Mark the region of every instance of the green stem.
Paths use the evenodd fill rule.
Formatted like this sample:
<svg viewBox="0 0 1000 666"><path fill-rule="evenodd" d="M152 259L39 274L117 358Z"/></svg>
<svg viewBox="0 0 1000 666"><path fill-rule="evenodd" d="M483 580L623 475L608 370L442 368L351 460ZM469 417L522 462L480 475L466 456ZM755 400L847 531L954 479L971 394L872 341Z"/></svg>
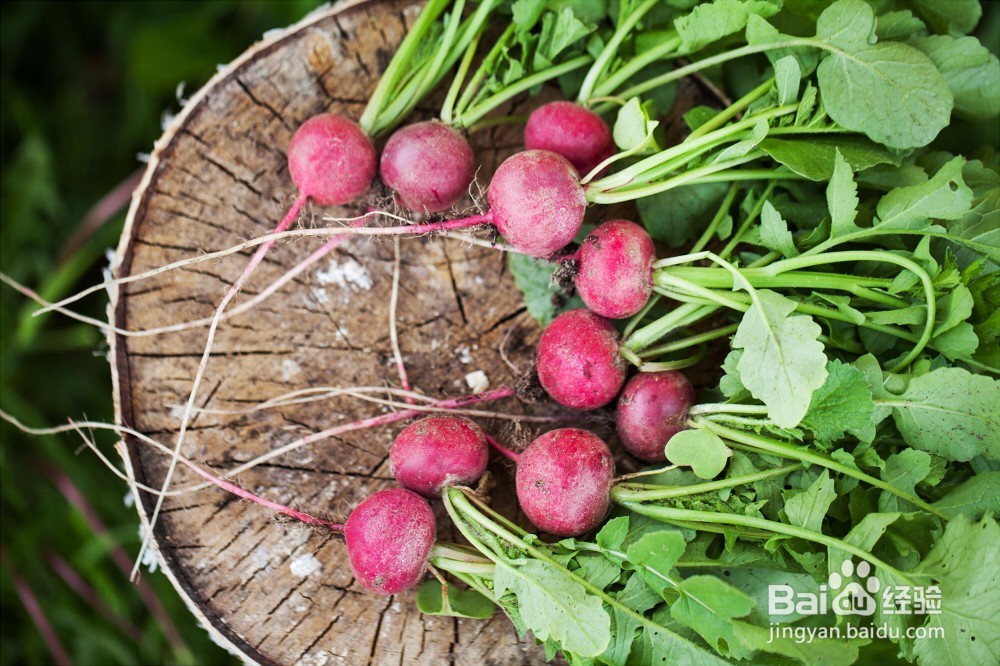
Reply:
<svg viewBox="0 0 1000 666"><path fill-rule="evenodd" d="M712 239L721 223L728 213L731 207L739 188L738 184L734 182L729 188L718 209L711 221L695 244L690 248L690 253L697 253L704 249Z"/></svg>
<svg viewBox="0 0 1000 666"><path fill-rule="evenodd" d="M712 164L690 170L667 180L618 192L598 191L586 190L586 197L591 203L608 204L627 202L662 193L681 186L710 182L725 182L760 178L758 174L750 174L745 171L741 172L734 168L760 158L765 154L761 151L753 151L743 157Z"/></svg>
<svg viewBox="0 0 1000 666"><path fill-rule="evenodd" d="M755 203L749 214L741 224L718 256L724 259L728 258L731 253L741 241L744 235L760 215L762 211L764 204L776 187L777 183L772 181L768 184Z"/></svg>
<svg viewBox="0 0 1000 666"><path fill-rule="evenodd" d="M686 158L700 149L714 147L731 139L742 132L750 129L761 119L767 120L796 112L797 104L767 110L753 117L744 119L700 137L689 138L677 145L650 156L625 169L590 183L588 190L608 191L629 185L645 174L676 158Z"/></svg>
<svg viewBox="0 0 1000 666"><path fill-rule="evenodd" d="M863 299L897 308L908 307L911 302L871 289L888 287L891 283L889 279L873 278L807 271L793 271L783 272L776 275L767 267L762 268L744 268L739 271L754 288L796 288L816 290L832 290L845 291ZM732 275L726 270L712 267L671 267L661 270L663 275L671 275L710 289L732 289L734 282ZM661 272L654 272L654 283Z"/></svg>
<svg viewBox="0 0 1000 666"><path fill-rule="evenodd" d="M640 352L677 328L681 328L697 321L717 310L715 306L705 306L685 303L673 309L670 313L635 331L624 341L622 348L627 349L634 353Z"/></svg>
<svg viewBox="0 0 1000 666"><path fill-rule="evenodd" d="M643 360L638 367L639 372L662 372L679 370L696 365L706 356L706 349L701 348L697 353L681 359L666 361L662 361L652 362Z"/></svg>
<svg viewBox="0 0 1000 666"><path fill-rule="evenodd" d="M670 56L678 57L684 53L679 48L682 44L682 39L672 30L672 34L655 46L634 57L620 67L596 86L593 95L585 99L578 97L581 104L592 104L600 98L612 96L620 86L654 62Z"/></svg>
<svg viewBox="0 0 1000 666"><path fill-rule="evenodd" d="M359 126L370 136L374 136L374 128L398 82L408 74L407 70L432 24L448 5L450 0L429 0L401 43L375 88L359 121Z"/></svg>
<svg viewBox="0 0 1000 666"><path fill-rule="evenodd" d="M441 110L440 118L443 123L447 125L452 125L454 117L455 105L473 60L477 51L482 32L481 31L475 35L468 47L453 78Z"/></svg>
<svg viewBox="0 0 1000 666"><path fill-rule="evenodd" d="M428 560L430 564L439 569L454 573L465 573L485 577L492 577L494 573L496 564L490 563L474 563L462 561L436 556L432 554Z"/></svg>
<svg viewBox="0 0 1000 666"><path fill-rule="evenodd" d="M814 542L830 548L841 550L870 563L880 570L888 572L911 585L915 585L917 581L865 550L840 539L827 536L821 533L775 521L743 515L684 509L631 502L618 502L621 506L642 515L667 522L681 521L710 524L733 525L762 530Z"/></svg>
<svg viewBox="0 0 1000 666"><path fill-rule="evenodd" d="M642 359L652 358L661 355L684 349L730 335L738 329L738 323L727 326L702 333L690 336L681 340L668 343L645 349L639 356Z"/></svg>
<svg viewBox="0 0 1000 666"><path fill-rule="evenodd" d="M842 251L840 252L828 252L820 256L801 256L777 262L763 269L775 275L792 270L834 263L871 261L894 264L908 270L917 276L923 286L927 312L923 331L913 348L901 361L891 368L890 372L899 372L910 364L923 350L932 339L936 315L936 303L933 283L930 277L923 268L911 260L886 251Z"/></svg>
<svg viewBox="0 0 1000 666"><path fill-rule="evenodd" d="M712 131L721 126L726 122L748 108L751 104L769 91L774 84L773 76L749 92L741 98L694 130L688 138L700 136Z"/></svg>
<svg viewBox="0 0 1000 666"><path fill-rule="evenodd" d="M453 118L460 117L462 113L474 99L479 92L483 83L515 32L515 25L510 23L484 58L480 65L460 96L456 106L453 111Z"/></svg>
<svg viewBox="0 0 1000 666"><path fill-rule="evenodd" d="M458 127L466 127L472 125L493 110L514 97L536 86L580 68L590 62L590 56L582 55L521 79L515 83L494 94L463 112L457 120Z"/></svg>
<svg viewBox="0 0 1000 666"><path fill-rule="evenodd" d="M855 468L844 465L822 455L808 451L781 441L731 428L706 420L695 418L691 423L693 427L704 428L723 438L729 439L784 458L797 460L804 463L817 465L859 480L890 493L944 520L948 520L948 516L913 494L900 489L886 482L871 476Z"/></svg>
<svg viewBox="0 0 1000 666"><path fill-rule="evenodd" d="M645 14L658 4L659 0L645 0L632 12L620 21L613 34L596 59L584 79L577 98L578 104L585 105L591 96L599 80L615 57L622 42L631 34L632 30Z"/></svg>
<svg viewBox="0 0 1000 666"><path fill-rule="evenodd" d="M771 478L785 475L802 468L802 464L794 464L755 473L687 486L661 486L650 484L620 484L611 489L611 499L616 502L634 502L657 501L701 494L753 483Z"/></svg>
<svg viewBox="0 0 1000 666"><path fill-rule="evenodd" d="M706 403L692 406L689 412L689 416L695 416L709 414L716 414L720 413L735 414L766 415L768 410L765 405L754 405L719 403Z"/></svg>
<svg viewBox="0 0 1000 666"><path fill-rule="evenodd" d="M626 339L630 336L632 332L642 321L648 314L660 299L660 295L653 293L643 308L630 319L623 332L622 338Z"/></svg>

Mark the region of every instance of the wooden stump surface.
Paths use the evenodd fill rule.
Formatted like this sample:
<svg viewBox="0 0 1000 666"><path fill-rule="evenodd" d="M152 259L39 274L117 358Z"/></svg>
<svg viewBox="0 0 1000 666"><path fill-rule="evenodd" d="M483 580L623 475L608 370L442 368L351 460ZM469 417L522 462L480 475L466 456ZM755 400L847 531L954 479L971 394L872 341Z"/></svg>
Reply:
<svg viewBox="0 0 1000 666"><path fill-rule="evenodd" d="M204 252L226 248L271 230L295 197L284 153L295 127L317 112L333 111L357 118L400 39L419 12L420 3L381 2L329 9L250 49L193 98L158 142L142 186L136 193L117 257L117 276L129 275ZM351 576L342 542L328 535L274 518L270 512L214 488L167 500L154 535L161 566L212 634L247 661L286 664L522 664L543 658L531 639L520 640L502 612L486 622L422 616L415 608L413 593L381 598L362 589ZM222 323L196 405L204 409L237 411L296 389L320 386L399 386L388 335L388 304L393 266L393 242L356 237L252 311ZM510 361L526 369L537 330L510 278L503 253L453 240L426 238L402 241L398 314L399 338L413 387L435 398L469 394L465 374L482 369L493 387L513 384L514 376L497 351L506 335ZM393 485L386 455L400 424L329 439L266 463L237 477L238 484L269 499L341 522L367 494ZM208 330L203 329L153 337L115 337L112 358L119 421L172 446ZM183 454L220 472L314 431L387 411L377 405L346 398L241 414L197 414L186 436ZM110 313L118 327L137 329L208 317L245 265L250 251L121 287ZM318 247L323 240L305 239L277 244L233 306L255 294ZM520 144L519 128L478 133L473 139L485 183L499 161ZM127 438L129 461L138 482L160 486L168 463L167 457ZM483 426L524 445L534 431L487 419ZM299 223L319 227L323 215L352 216L358 210L310 207ZM495 461L500 484L496 496L510 510L509 477ZM179 466L172 486L189 486L198 478ZM525 409L514 399L483 407L515 412ZM144 493L137 504L146 522L155 499ZM438 505L441 538L456 539Z"/></svg>
<svg viewBox="0 0 1000 666"><path fill-rule="evenodd" d="M284 153L295 128L317 112L335 111L356 119L421 3L365 2L326 9L252 47L190 100L157 143L142 184L135 194L116 258L116 275L124 277L270 232L296 196ZM532 637L521 639L502 612L487 621L422 616L415 608L413 592L385 598L364 591L351 576L342 542L332 536L275 518L269 511L213 488L167 499L153 535L159 562L198 619L222 645L245 660L266 664L528 664L544 660ZM220 473L314 431L386 412L386 408L346 397L242 414L251 406L297 389L325 386L399 386L388 334L388 306L394 258L392 241L354 238L256 308L221 324L196 405L208 411L193 417L182 453ZM526 311L500 251L437 237L402 241L398 323L400 342L413 387L438 399L470 393L465 374L482 369L493 387L511 386L517 377L498 352L503 343L510 363L528 369L539 328ZM328 439L261 465L235 479L240 485L268 499L340 522L368 494L393 485L387 455L399 424ZM110 344L118 421L173 446L208 329L150 337L112 337ZM112 295L109 317L119 328L138 329L209 317L253 250L126 285ZM316 238L278 243L233 306L259 292L324 242ZM521 147L521 128L506 126L472 135L483 184L503 158ZM125 438L126 462L140 483L160 487L169 460L132 438ZM493 502L500 510L525 522L515 508L509 467L495 458ZM536 426L486 419L479 423L520 448L539 432ZM299 219L302 226L322 226L324 215L345 217L357 214L358 208L324 209L311 205ZM528 407L512 399L482 406L511 413L552 412L551 406ZM179 465L172 484L175 489L198 482L198 477ZM136 503L145 526L156 499L142 493ZM523 114L546 99L544 95L516 102L510 111ZM438 502L440 538L457 540ZM433 100L422 113L433 115Z"/></svg>

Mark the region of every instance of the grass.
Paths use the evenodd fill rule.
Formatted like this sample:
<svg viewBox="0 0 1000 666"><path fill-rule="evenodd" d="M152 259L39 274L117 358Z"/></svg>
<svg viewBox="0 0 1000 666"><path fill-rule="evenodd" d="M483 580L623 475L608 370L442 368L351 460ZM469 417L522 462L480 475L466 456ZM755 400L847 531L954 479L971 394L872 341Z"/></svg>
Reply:
<svg viewBox="0 0 1000 666"><path fill-rule="evenodd" d="M2 157L2 225L0 229L0 270L54 299L100 280L106 251L118 242L130 182L117 197L113 190L142 167L135 156L148 151L160 133L161 113L179 108L176 86L184 80L190 93L270 28L291 24L319 4L316 0L285 2L239 2L218 0L208 3L7 2L0 6L0 153ZM125 501L126 490L71 437L27 438L4 423L0 432L0 664L72 663L77 664L228 664L236 661L211 643L162 574L145 572L139 585L128 583L128 571L139 545L137 515ZM56 316L30 317L32 306L5 285L0 288L0 406L31 426L58 424L70 417L112 419L111 389L105 344L97 331ZM103 318L105 302L99 296L85 301L84 313ZM111 192L105 210L88 216L91 207Z"/></svg>

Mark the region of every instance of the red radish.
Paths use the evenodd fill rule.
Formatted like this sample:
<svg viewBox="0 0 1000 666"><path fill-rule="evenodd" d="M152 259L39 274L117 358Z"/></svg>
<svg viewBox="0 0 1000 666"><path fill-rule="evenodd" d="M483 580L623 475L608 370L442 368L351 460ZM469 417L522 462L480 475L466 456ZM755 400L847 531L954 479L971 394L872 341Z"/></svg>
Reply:
<svg viewBox="0 0 1000 666"><path fill-rule="evenodd" d="M438 497L443 487L449 485L468 485L474 483L484 473L488 460L488 446L486 436L480 427L467 418L450 415L436 415L421 419L407 426L397 435L390 452L390 462L393 475L402 486L426 497Z"/></svg>
<svg viewBox="0 0 1000 666"><path fill-rule="evenodd" d="M591 531L601 523L608 510L614 474L614 462L608 446L600 438L586 430L568 428L551 431L534 440L520 455L516 473L516 489L520 505L531 522L543 531L562 537L575 536Z"/></svg>
<svg viewBox="0 0 1000 666"><path fill-rule="evenodd" d="M531 113L525 127L524 142L526 149L541 149L554 152L568 159L581 175L586 175L614 152L610 128L599 115L580 105L565 101L556 101L545 104Z"/></svg>
<svg viewBox="0 0 1000 666"><path fill-rule="evenodd" d="M518 153L504 161L494 174L488 190L488 197L493 215L493 223L509 243L524 253L539 257L551 255L571 242L581 227L587 203L577 171L567 160L552 152L537 150L529 150Z"/></svg>
<svg viewBox="0 0 1000 666"><path fill-rule="evenodd" d="M396 131L387 142L381 156L380 173L383 182L394 190L400 203L408 209L419 212L435 212L448 209L466 194L474 176L475 164L473 152L468 142L460 132L436 120L432 120L406 126Z"/></svg>
<svg viewBox="0 0 1000 666"><path fill-rule="evenodd" d="M617 430L623 446L634 456L647 462L661 462L666 460L664 450L667 443L675 434L685 429L688 413L695 399L695 392L691 384L681 373L674 371L649 373L639 373L629 380L618 400L616 412Z"/></svg>
<svg viewBox="0 0 1000 666"><path fill-rule="evenodd" d="M599 408L611 402L619 392L626 377L626 363L619 353L619 334L610 321L585 309L575 309L557 316L544 331L538 344L536 366L541 385L551 397L561 404L572 408L586 410Z"/></svg>
<svg viewBox="0 0 1000 666"><path fill-rule="evenodd" d="M651 267L655 252L652 240L647 232L639 225L629 221L620 219L602 223L586 236L577 255L579 268L574 280L578 293L589 308L596 313L607 318L618 319L630 316L640 311L647 302L652 290Z"/></svg>
<svg viewBox="0 0 1000 666"><path fill-rule="evenodd" d="M300 126L293 136L288 149L288 165L291 176L302 196L313 200L323 206L341 205L352 202L367 190L375 176L376 154L372 141L357 124L337 114L326 113L313 116Z"/></svg>
<svg viewBox="0 0 1000 666"><path fill-rule="evenodd" d="M408 589L417 583L422 576L436 536L436 522L433 511L427 501L412 491L400 488L378 491L364 500L351 513L343 529L351 569L363 587L380 594L391 595Z"/></svg>

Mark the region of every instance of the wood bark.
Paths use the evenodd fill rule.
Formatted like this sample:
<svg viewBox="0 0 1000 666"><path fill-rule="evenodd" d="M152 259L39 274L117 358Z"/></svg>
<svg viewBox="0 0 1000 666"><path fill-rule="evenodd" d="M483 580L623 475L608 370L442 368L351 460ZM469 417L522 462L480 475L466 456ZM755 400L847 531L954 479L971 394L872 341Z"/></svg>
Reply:
<svg viewBox="0 0 1000 666"><path fill-rule="evenodd" d="M272 230L297 195L286 168L286 149L294 129L313 114L330 110L356 119L421 4L409 2L366 2L329 8L267 38L224 69L186 104L156 145L140 188L135 194L115 261L116 276L130 275L205 252L227 248ZM154 547L161 566L212 637L244 660L265 664L521 664L542 662L543 654L531 637L521 638L500 611L488 622L424 616L416 611L413 592L387 598L366 592L352 579L343 544L333 536L282 520L256 505L211 488L167 499L154 533ZM221 324L196 405L203 410L192 419L182 453L219 473L309 433L385 411L349 397L246 413L255 404L297 389L322 386L399 386L388 333L388 305L394 258L392 241L356 237L256 308ZM412 385L427 395L441 398L469 393L465 374L482 369L493 387L512 385L517 377L500 352L517 368L528 369L539 328L526 312L502 253L456 240L430 237L402 241L398 315L399 338ZM392 485L387 455L398 425L339 436L298 450L238 476L236 483L266 498L341 522L366 495ZM208 331L203 328L163 336L110 338L117 420L172 447ZM136 330L210 316L253 250L219 260L201 263L113 290L109 316L118 327ZM324 242L315 238L278 243L231 308L264 288ZM520 147L520 127L502 126L472 135L484 184L499 161ZM125 438L126 463L138 482L159 487L169 459L132 438ZM518 519L509 467L501 460L493 461L496 505ZM481 424L500 438L522 447L538 432L536 426L484 419ZM359 210L312 207L299 219L302 226L324 226L323 216L349 217ZM552 409L526 406L513 399L484 407L515 413ZM156 498L143 492L136 503L146 526ZM172 488L187 487L200 479L178 466ZM519 99L510 111L522 114L547 97ZM439 505L440 538L457 539ZM433 101L421 113L433 116Z"/></svg>

